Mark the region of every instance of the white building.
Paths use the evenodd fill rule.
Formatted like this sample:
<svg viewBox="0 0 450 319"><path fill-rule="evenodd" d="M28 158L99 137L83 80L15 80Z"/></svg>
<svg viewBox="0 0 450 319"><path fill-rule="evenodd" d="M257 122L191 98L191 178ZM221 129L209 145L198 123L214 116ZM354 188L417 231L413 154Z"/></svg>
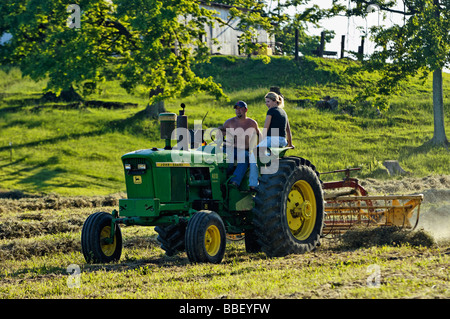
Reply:
<svg viewBox="0 0 450 319"><path fill-rule="evenodd" d="M210 54L234 55L238 56L244 54L242 49L241 51L239 47L239 38L243 32L236 29L239 23L239 18L235 18L229 21L229 25L222 26L217 23L214 24L214 26L206 25L206 32L207 34L206 41L210 50ZM209 10L213 10L218 12L217 16L221 18L224 22L229 20L229 11L232 6L212 2L210 5L202 4L202 7ZM257 33L257 37L254 42L261 43L266 43L268 47L266 54L271 56L275 45L275 40L274 36L270 36L265 30L261 29ZM212 40L215 38L218 43L214 44ZM241 8L240 10L249 10Z"/></svg>

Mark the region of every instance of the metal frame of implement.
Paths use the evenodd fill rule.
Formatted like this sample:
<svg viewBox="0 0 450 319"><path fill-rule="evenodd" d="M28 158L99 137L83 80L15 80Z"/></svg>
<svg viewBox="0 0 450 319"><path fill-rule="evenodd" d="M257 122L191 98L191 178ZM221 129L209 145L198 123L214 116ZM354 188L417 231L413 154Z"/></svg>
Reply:
<svg viewBox="0 0 450 319"><path fill-rule="evenodd" d="M349 188L351 189L340 193L335 193L325 194L324 198L326 202L325 209L326 214L325 223L324 236L331 235L340 235L355 226L377 227L380 226L397 226L408 229L414 230L418 224L420 213L420 206L423 199L423 194L413 195L391 195L369 196L364 188L360 185L358 180L354 178L350 178L350 171L360 170L359 167L322 173L320 174L326 174L344 172L346 177L341 181L335 181L322 183L324 190L336 190L342 188ZM415 223L412 225L410 220L413 216L415 211L417 211Z"/></svg>

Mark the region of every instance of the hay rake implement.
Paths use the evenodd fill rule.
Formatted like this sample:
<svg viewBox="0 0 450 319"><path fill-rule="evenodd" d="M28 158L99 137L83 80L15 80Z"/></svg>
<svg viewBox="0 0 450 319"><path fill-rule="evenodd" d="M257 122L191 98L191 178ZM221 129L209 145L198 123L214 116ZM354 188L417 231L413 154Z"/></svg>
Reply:
<svg viewBox="0 0 450 319"><path fill-rule="evenodd" d="M333 238L344 233L354 226L363 227L396 226L407 229L415 229L419 221L420 207L424 195L395 195L369 196L366 190L360 185L358 180L350 177L350 172L361 168L352 168L350 169L340 170L322 173L320 175L327 174L345 172L345 177L342 181L324 182L323 184L326 216L325 219L325 226L323 234L325 238Z"/></svg>

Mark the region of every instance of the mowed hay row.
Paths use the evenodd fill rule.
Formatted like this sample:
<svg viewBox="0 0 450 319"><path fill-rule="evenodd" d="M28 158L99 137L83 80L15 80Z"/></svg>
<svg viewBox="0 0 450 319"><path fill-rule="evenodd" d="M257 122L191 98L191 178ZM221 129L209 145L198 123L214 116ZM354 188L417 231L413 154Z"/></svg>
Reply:
<svg viewBox="0 0 450 319"><path fill-rule="evenodd" d="M41 211L29 213L11 213L0 217L0 261L13 260L22 260L33 257L45 256L60 253L81 252L81 232L84 222L88 216L101 209L95 208L74 208L61 211ZM157 234L151 229L146 230L133 227L121 227L124 238L124 248L141 249L151 249L160 245L156 240ZM112 207L102 207L102 211L109 212L114 208Z"/></svg>
<svg viewBox="0 0 450 319"><path fill-rule="evenodd" d="M84 196L66 197L56 194L40 195L26 194L19 191L1 192L0 190L0 214L3 214L11 212L36 211L43 210L59 210L69 208L87 208L106 207L117 206L120 198L124 198L125 195L121 193L104 196L94 196L90 197Z"/></svg>
<svg viewBox="0 0 450 319"><path fill-rule="evenodd" d="M0 220L0 239L28 238L45 234L53 234L71 232L76 232L80 230L84 220L81 216L76 216L72 218L60 220L26 221L14 218L10 220Z"/></svg>
<svg viewBox="0 0 450 319"><path fill-rule="evenodd" d="M76 251L81 251L80 241L79 236L74 236L74 234L59 234L50 236L48 235L40 237L24 238L9 240L0 245L0 261L15 259L20 260L29 258L33 256L44 256L61 252L64 253L68 253Z"/></svg>
<svg viewBox="0 0 450 319"><path fill-rule="evenodd" d="M406 245L427 247L431 247L436 244L435 240L432 235L422 229L416 230L414 231L402 229L401 227L393 226L387 226L385 227L378 227L374 228L364 227L356 227L343 234L341 240L341 245L345 248L353 249L366 248L374 246L397 246Z"/></svg>
<svg viewBox="0 0 450 319"><path fill-rule="evenodd" d="M2 214L0 217L0 261L12 259L22 260L35 256L44 256L60 252L65 253L76 251L80 251L80 232L85 218L90 214L90 210L86 209L72 209L69 211L40 211L29 213L14 213Z"/></svg>

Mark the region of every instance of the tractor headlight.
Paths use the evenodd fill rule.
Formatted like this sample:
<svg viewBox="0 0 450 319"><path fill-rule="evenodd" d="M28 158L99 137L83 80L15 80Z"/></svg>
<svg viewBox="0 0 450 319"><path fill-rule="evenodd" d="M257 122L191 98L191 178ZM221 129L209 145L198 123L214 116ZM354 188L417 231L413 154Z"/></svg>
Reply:
<svg viewBox="0 0 450 319"><path fill-rule="evenodd" d="M138 169L141 170L145 170L146 168L146 164L138 164Z"/></svg>
<svg viewBox="0 0 450 319"><path fill-rule="evenodd" d="M131 164L125 164L125 169L127 170L131 170Z"/></svg>

